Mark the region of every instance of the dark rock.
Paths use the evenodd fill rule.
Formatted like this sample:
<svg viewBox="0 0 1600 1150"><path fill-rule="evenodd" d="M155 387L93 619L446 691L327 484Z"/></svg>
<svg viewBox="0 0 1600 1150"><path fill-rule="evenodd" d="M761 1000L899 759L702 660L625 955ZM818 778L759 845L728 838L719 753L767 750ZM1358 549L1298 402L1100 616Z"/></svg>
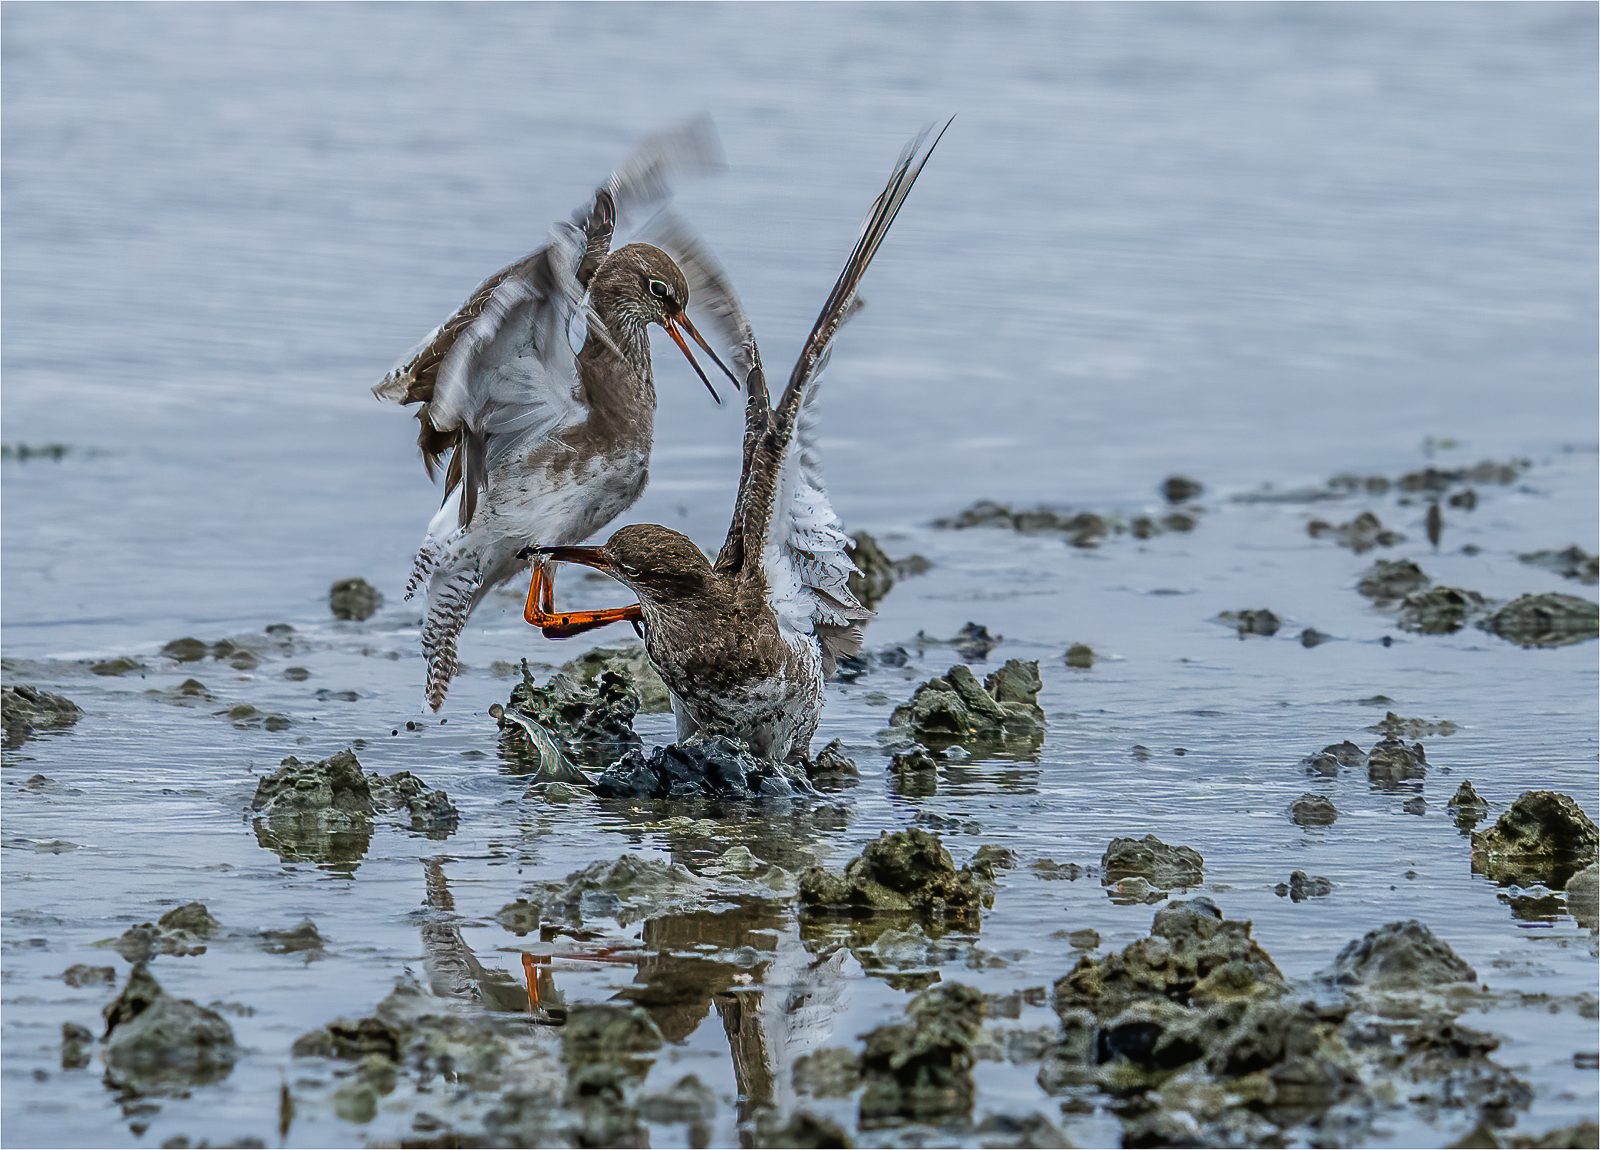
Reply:
<svg viewBox="0 0 1600 1150"><path fill-rule="evenodd" d="M1520 795L1489 830L1476 832L1472 838L1472 869L1497 883L1528 886L1539 882L1559 891L1576 871L1596 861L1600 837L1593 821L1571 797L1554 791L1529 791Z"/></svg>
<svg viewBox="0 0 1600 1150"><path fill-rule="evenodd" d="M329 600L330 610L335 618L344 620L363 621L371 617L382 602L382 597L373 586L363 579L356 577L337 581L330 587Z"/></svg>
<svg viewBox="0 0 1600 1150"><path fill-rule="evenodd" d="M1014 869L1018 862L1017 855L1011 849L995 844L983 844L976 851L969 865L973 872L986 881L993 882L996 877L996 872Z"/></svg>
<svg viewBox="0 0 1600 1150"><path fill-rule="evenodd" d="M192 1001L167 995L142 964L135 966L120 996L106 1007L105 1057L108 1076L122 1087L144 1094L169 1092L220 1080L231 1072L236 1056L236 1043L230 1026L219 1014Z"/></svg>
<svg viewBox="0 0 1600 1150"><path fill-rule="evenodd" d="M1469 780L1464 780L1447 804L1447 809L1460 827L1468 830L1488 815L1488 804L1478 793Z"/></svg>
<svg viewBox="0 0 1600 1150"><path fill-rule="evenodd" d="M803 767L810 782L820 790L829 791L839 790L855 785L860 779L859 767L844 753L842 740L834 739L815 755L804 762Z"/></svg>
<svg viewBox="0 0 1600 1150"><path fill-rule="evenodd" d="M1379 559L1362 576L1357 585L1358 592L1365 597L1380 603L1397 601L1427 586L1431 581L1412 560L1385 560Z"/></svg>
<svg viewBox="0 0 1600 1150"><path fill-rule="evenodd" d="M1449 634L1460 630L1468 620L1481 613L1486 608L1486 600L1476 592L1445 586L1433 586L1411 592L1401 601L1396 622L1404 630L1425 634Z"/></svg>
<svg viewBox="0 0 1600 1150"><path fill-rule="evenodd" d="M1398 738L1384 738L1368 752L1366 762L1369 782L1380 789L1395 789L1425 778L1427 770L1424 748L1420 743L1407 744Z"/></svg>
<svg viewBox="0 0 1600 1150"><path fill-rule="evenodd" d="M890 724L903 729L919 742L935 749L959 744L973 751L1019 742L1035 746L1042 740L1045 724L1043 712L1037 702L1041 684L1037 662L1010 660L980 684L965 665L956 665L947 674L920 685L909 702L895 709Z"/></svg>
<svg viewBox="0 0 1600 1150"><path fill-rule="evenodd" d="M918 744L907 751L894 755L890 761L889 772L897 790L908 797L929 797L937 792L939 770L942 760Z"/></svg>
<svg viewBox="0 0 1600 1150"><path fill-rule="evenodd" d="M1334 887L1331 881L1321 876L1311 876L1300 870L1296 870L1291 873L1289 883L1280 883L1273 889L1279 897L1289 897L1291 901L1297 903L1309 898L1328 896Z"/></svg>
<svg viewBox="0 0 1600 1150"><path fill-rule="evenodd" d="M1072 1027L1074 1011L1087 1010L1094 1018L1111 1019L1142 1000L1156 999L1187 1007L1203 1007L1226 1001L1241 1001L1284 994L1289 987L1276 965L1253 938L1249 922L1224 920L1220 910L1208 899L1198 898L1172 903L1156 913L1149 937L1135 941L1122 951L1099 957L1085 955L1079 958L1072 971L1054 984L1054 1008L1065 1024Z"/></svg>
<svg viewBox="0 0 1600 1150"><path fill-rule="evenodd" d="M40 733L63 730L72 726L82 714L81 709L65 697L49 693L27 685L7 685L0 689L0 723L3 723L5 748L15 748Z"/></svg>
<svg viewBox="0 0 1600 1150"><path fill-rule="evenodd" d="M1405 800L1402 805L1403 813L1416 816L1426 815L1427 807L1426 801L1421 795L1415 795Z"/></svg>
<svg viewBox="0 0 1600 1150"><path fill-rule="evenodd" d="M62 1070L74 1070L87 1068L92 1060L93 1034L86 1028L73 1022L63 1022L62 1027L62 1037L60 1063Z"/></svg>
<svg viewBox="0 0 1600 1150"><path fill-rule="evenodd" d="M1084 870L1081 865L1074 863L1062 863L1056 860L1040 859L1031 864L1029 869L1041 879L1048 881L1058 880L1075 881L1083 876Z"/></svg>
<svg viewBox="0 0 1600 1150"><path fill-rule="evenodd" d="M1302 646L1308 649L1316 647L1330 640L1331 636L1312 628L1308 627L1302 630L1299 640Z"/></svg>
<svg viewBox="0 0 1600 1150"><path fill-rule="evenodd" d="M671 709L670 694L648 657L642 644L629 644L623 646L594 648L562 666L561 671L592 687L601 673L608 671L631 682L639 697L639 713L669 713Z"/></svg>
<svg viewBox="0 0 1600 1150"><path fill-rule="evenodd" d="M1567 879L1565 887L1567 912L1581 925L1592 930L1600 925L1600 864L1591 863Z"/></svg>
<svg viewBox="0 0 1600 1150"><path fill-rule="evenodd" d="M262 929L257 934L263 949L276 954L319 952L324 949L325 943L314 922L308 919L292 927L280 930Z"/></svg>
<svg viewBox="0 0 1600 1150"><path fill-rule="evenodd" d="M1329 777L1337 776L1341 770L1366 766L1367 755L1359 746L1347 740L1339 744L1332 744L1300 761L1307 774Z"/></svg>
<svg viewBox="0 0 1600 1150"><path fill-rule="evenodd" d="M1249 635L1272 636L1276 634L1282 625L1281 619L1268 609L1247 609L1238 611L1227 611L1220 614L1217 619L1233 625L1241 637Z"/></svg>
<svg viewBox="0 0 1600 1150"><path fill-rule="evenodd" d="M109 677L117 677L144 670L144 665L134 659L124 656L119 656L113 658L97 661L90 665L90 670L93 674Z"/></svg>
<svg viewBox="0 0 1600 1150"><path fill-rule="evenodd" d="M76 988L100 985L113 985L116 980L116 969L111 966L93 966L86 964L75 964L65 970L61 976L63 980L68 986Z"/></svg>
<svg viewBox="0 0 1600 1150"><path fill-rule="evenodd" d="M1350 521L1342 524L1333 524L1319 518L1311 520L1307 525L1307 532L1313 539L1332 538L1341 546L1346 547L1358 555L1377 547L1389 547L1404 541L1405 536L1384 527L1376 515L1369 511L1363 511Z"/></svg>
<svg viewBox="0 0 1600 1150"><path fill-rule="evenodd" d="M174 931L183 931L201 938L210 938L220 929L220 925L202 902L194 901L174 908L164 913L158 920L158 925L165 930Z"/></svg>
<svg viewBox="0 0 1600 1150"><path fill-rule="evenodd" d="M1198 852L1186 846L1169 846L1152 835L1146 835L1143 839L1114 838L1105 850L1101 862L1101 879L1104 886L1129 877L1139 877L1160 888L1185 888L1199 885L1203 880L1203 858Z"/></svg>
<svg viewBox="0 0 1600 1150"><path fill-rule="evenodd" d="M1184 503L1198 497L1204 490L1203 485L1198 481L1186 476L1175 474L1166 478L1161 485L1161 493L1168 502L1174 504Z"/></svg>
<svg viewBox="0 0 1600 1150"><path fill-rule="evenodd" d="M1596 638L1600 633L1600 606L1592 601L1564 594L1542 593L1523 596L1502 607L1484 622L1484 627L1501 638L1525 647L1552 647L1568 645Z"/></svg>
<svg viewBox="0 0 1600 1150"><path fill-rule="evenodd" d="M1077 669L1091 669L1096 659L1094 651L1086 644L1076 643L1067 648L1064 658L1067 665Z"/></svg>
<svg viewBox="0 0 1600 1150"><path fill-rule="evenodd" d="M638 747L631 748L595 780L595 794L609 798L685 799L689 798L728 799L792 798L815 793L802 768L778 764L754 756L744 743L718 735L707 735L701 732L680 743L652 748L647 755Z"/></svg>
<svg viewBox="0 0 1600 1150"><path fill-rule="evenodd" d="M579 764L600 770L643 743L633 729L633 721L640 709L640 697L631 679L612 671L600 670L590 683L567 673L555 673L544 687L537 685L525 659L521 666L523 679L511 692L508 707L537 724L558 742L563 753ZM526 762L531 770L539 765L543 756L524 728L503 715L499 720L503 745L518 762Z"/></svg>
<svg viewBox="0 0 1600 1150"><path fill-rule="evenodd" d="M401 771L389 776L373 773L367 775L372 806L378 811L403 815L410 829L433 839L445 839L459 827L459 814L446 792L430 788L411 772Z"/></svg>
<svg viewBox="0 0 1600 1150"><path fill-rule="evenodd" d="M1524 563L1543 568L1569 579L1592 585L1600 581L1600 557L1588 553L1575 545L1560 551L1544 550L1521 554L1519 558Z"/></svg>
<svg viewBox="0 0 1600 1150"><path fill-rule="evenodd" d="M1338 812L1332 800L1322 795L1307 793L1290 803L1289 814L1292 822L1303 827L1333 825L1337 819Z"/></svg>
<svg viewBox="0 0 1600 1150"><path fill-rule="evenodd" d="M884 912L914 913L931 920L942 918L976 923L989 898L986 888L970 867L956 868L948 851L934 834L915 828L891 833L885 832L847 865L842 875L813 866L800 875L799 897L802 914L840 914L860 916Z"/></svg>
<svg viewBox="0 0 1600 1150"><path fill-rule="evenodd" d="M111 945L129 963L142 964L157 955L192 956L206 953L206 941L219 930L220 926L202 903L194 902L171 909L161 916L157 923L142 923L130 928Z"/></svg>
<svg viewBox="0 0 1600 1150"><path fill-rule="evenodd" d="M1429 721L1418 718L1403 718L1390 710L1382 721L1365 729L1381 733L1393 738L1407 738L1415 740L1424 737L1445 737L1455 734L1459 729L1456 724L1448 720Z"/></svg>
<svg viewBox="0 0 1600 1150"><path fill-rule="evenodd" d="M278 769L260 781L250 807L258 814L253 822L258 842L285 861L310 861L341 869L352 869L364 855L371 841L374 807L369 781L355 755L347 749L318 762L306 763L292 756L284 759Z"/></svg>
<svg viewBox="0 0 1600 1150"><path fill-rule="evenodd" d="M895 566L871 534L863 531L856 534L845 551L857 569L848 580L849 589L861 604L871 610L890 592L896 580Z"/></svg>
<svg viewBox="0 0 1600 1150"><path fill-rule="evenodd" d="M958 1121L970 1113L975 1093L972 1071L977 1059L975 1048L984 1023L985 999L980 992L960 984L941 984L918 995L907 1008L907 1021L881 1026L868 1034L862 1060L864 1087L860 1103L860 1123L866 1129L901 1120L930 1123Z"/></svg>
<svg viewBox="0 0 1600 1150"><path fill-rule="evenodd" d="M1387 924L1346 945L1322 976L1341 986L1380 991L1420 990L1476 981L1476 972L1447 945L1419 922L1411 920Z"/></svg>
<svg viewBox="0 0 1600 1150"><path fill-rule="evenodd" d="M1515 481L1530 465L1529 460L1518 459L1503 462L1486 460L1469 467L1448 469L1432 467L1404 474L1395 481L1395 485L1400 491L1408 493L1439 494L1455 486L1469 483L1480 484L1507 485Z"/></svg>

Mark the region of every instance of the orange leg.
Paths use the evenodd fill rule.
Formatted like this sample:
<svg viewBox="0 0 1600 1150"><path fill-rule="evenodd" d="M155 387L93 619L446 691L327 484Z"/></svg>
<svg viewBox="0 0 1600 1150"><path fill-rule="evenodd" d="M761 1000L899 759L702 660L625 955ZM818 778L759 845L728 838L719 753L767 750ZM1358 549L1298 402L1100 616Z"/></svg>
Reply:
<svg viewBox="0 0 1600 1150"><path fill-rule="evenodd" d="M641 609L636 603L627 607L559 613L553 610L553 576L542 562L534 566L524 612L525 621L531 625L539 627L546 638L555 639L567 638L598 627L621 621L635 622L642 619Z"/></svg>

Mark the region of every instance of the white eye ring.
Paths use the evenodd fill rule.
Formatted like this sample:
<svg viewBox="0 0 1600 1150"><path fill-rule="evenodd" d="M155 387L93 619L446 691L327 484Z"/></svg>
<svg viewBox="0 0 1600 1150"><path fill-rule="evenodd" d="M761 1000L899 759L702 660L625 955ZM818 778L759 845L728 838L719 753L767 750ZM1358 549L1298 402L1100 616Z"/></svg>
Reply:
<svg viewBox="0 0 1600 1150"><path fill-rule="evenodd" d="M652 295L659 299L665 300L669 298L669 290L667 286L663 281L656 279L651 279L648 283L648 289Z"/></svg>

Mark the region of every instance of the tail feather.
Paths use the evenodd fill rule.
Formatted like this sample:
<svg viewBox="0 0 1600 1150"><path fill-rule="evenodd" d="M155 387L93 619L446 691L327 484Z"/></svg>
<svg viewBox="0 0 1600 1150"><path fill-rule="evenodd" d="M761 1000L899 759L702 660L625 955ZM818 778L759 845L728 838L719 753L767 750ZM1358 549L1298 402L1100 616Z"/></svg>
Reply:
<svg viewBox="0 0 1600 1150"><path fill-rule="evenodd" d="M422 626L421 645L427 663L426 698L430 709L436 711L442 706L451 682L460 669L457 648L458 639L475 604L482 577L478 564L436 571L429 580L427 612Z"/></svg>

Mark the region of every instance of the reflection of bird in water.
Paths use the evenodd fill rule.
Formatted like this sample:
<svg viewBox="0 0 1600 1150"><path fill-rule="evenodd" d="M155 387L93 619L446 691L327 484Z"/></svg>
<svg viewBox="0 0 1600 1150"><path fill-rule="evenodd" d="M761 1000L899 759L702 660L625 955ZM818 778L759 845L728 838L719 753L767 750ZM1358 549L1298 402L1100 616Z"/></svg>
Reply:
<svg viewBox="0 0 1600 1150"><path fill-rule="evenodd" d="M854 567L846 552L847 537L825 494L817 448L815 395L835 334L854 308L858 286L938 140L924 131L905 149L864 225L860 237L811 332L776 408L772 407L753 339L734 358L748 373L743 471L729 533L717 561L710 564L694 543L678 532L653 524L626 525L600 547L546 546L539 549L555 560L584 564L615 577L639 596L647 653L672 694L680 740L698 730L741 738L757 755L788 762L805 755L819 718L825 677L837 659L860 648L860 624L871 616L847 587Z"/></svg>
<svg viewBox="0 0 1600 1150"><path fill-rule="evenodd" d="M418 551L408 592L425 585L428 605L420 639L427 662L427 703L438 709L458 668L457 641L468 617L488 591L521 571L529 544L578 544L636 502L646 483L656 402L648 331L652 323L665 329L716 397L683 336L686 331L723 370L727 369L687 316L692 284L670 254L643 242L610 249L619 217L649 207L666 197L668 176L678 168L710 166L717 150L708 126L701 122L651 141L600 188L589 208L556 228L548 244L490 277L403 362L372 389L380 399L419 405L419 443L428 472L445 463L446 495ZM637 617L636 607L556 615L543 563L535 563L524 616L554 638L574 634L603 622ZM734 307L712 294L696 302L719 310Z"/></svg>

